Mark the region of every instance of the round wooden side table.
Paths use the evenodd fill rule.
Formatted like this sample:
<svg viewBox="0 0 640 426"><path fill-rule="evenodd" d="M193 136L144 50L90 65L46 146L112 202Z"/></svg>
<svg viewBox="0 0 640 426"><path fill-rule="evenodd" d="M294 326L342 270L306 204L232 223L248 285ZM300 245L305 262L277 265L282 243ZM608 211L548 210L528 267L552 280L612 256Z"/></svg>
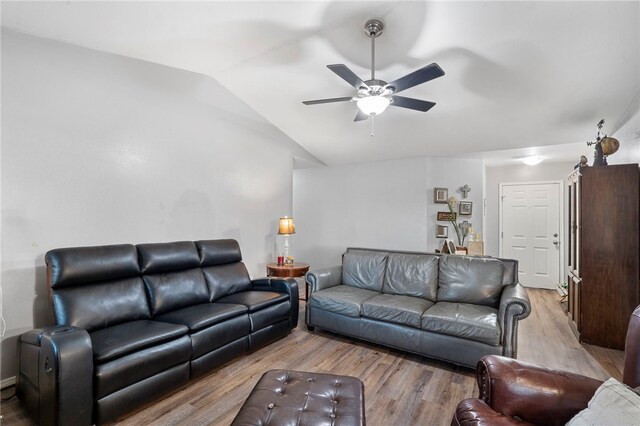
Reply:
<svg viewBox="0 0 640 426"><path fill-rule="evenodd" d="M292 265L279 265L276 263L270 263L266 265L267 272L267 276L270 277L288 278L303 277L309 269L310 265L306 263L302 262L296 262ZM305 282L305 295L304 300L307 301L308 290Z"/></svg>

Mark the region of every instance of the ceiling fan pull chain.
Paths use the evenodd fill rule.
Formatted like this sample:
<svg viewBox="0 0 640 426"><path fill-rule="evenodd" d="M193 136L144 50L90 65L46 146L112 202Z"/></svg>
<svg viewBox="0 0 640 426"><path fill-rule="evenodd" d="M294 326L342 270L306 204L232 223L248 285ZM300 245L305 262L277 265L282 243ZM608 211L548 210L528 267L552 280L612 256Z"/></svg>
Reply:
<svg viewBox="0 0 640 426"><path fill-rule="evenodd" d="M374 121L375 115L372 115L371 118L371 132L370 136L373 138L375 137L374 132Z"/></svg>

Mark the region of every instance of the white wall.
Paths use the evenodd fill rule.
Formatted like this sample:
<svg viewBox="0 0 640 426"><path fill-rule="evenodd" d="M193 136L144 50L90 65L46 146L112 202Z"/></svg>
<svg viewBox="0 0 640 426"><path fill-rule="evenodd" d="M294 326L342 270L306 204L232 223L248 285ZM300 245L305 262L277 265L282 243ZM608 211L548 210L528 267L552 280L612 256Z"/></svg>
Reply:
<svg viewBox="0 0 640 426"><path fill-rule="evenodd" d="M473 233L483 234L483 182L484 165L482 160L438 157L426 158L427 176L426 184L427 188L428 219L427 224L427 250L431 252L442 247L444 240L437 238L435 229L437 225L448 225L448 238L458 243L455 231L450 222L437 221L437 211L449 211L447 204L434 204L433 199L433 187L447 187L449 197L455 196L458 200L472 201L472 216L458 216L457 223L466 220L473 225ZM466 183L471 189L466 200L460 190Z"/></svg>
<svg viewBox="0 0 640 426"><path fill-rule="evenodd" d="M500 207L499 198L499 184L504 183L541 182L558 181L565 182L566 178L573 170L574 165L578 163L579 159L574 162L541 163L535 166L520 165L512 166L490 167L486 167L486 189L487 209L485 235L485 254L493 256L499 256L499 211ZM562 185L562 191L565 191L565 185Z"/></svg>
<svg viewBox="0 0 640 426"><path fill-rule="evenodd" d="M617 164L640 163L640 101L636 97L636 101L632 108L636 111L631 117L613 136L619 140L620 144L620 148L615 154L608 157L607 160L608 164Z"/></svg>
<svg viewBox="0 0 640 426"><path fill-rule="evenodd" d="M43 256L48 250L56 247L219 238L238 238L250 273L264 276L264 264L274 258L278 217L291 213L293 151L304 158L301 148L210 77L15 33L2 31L2 244L1 281L4 297L2 306L8 329L2 343L2 379L15 375L16 336L32 328L50 323Z"/></svg>
<svg viewBox="0 0 640 426"><path fill-rule="evenodd" d="M302 261L310 262L312 268L320 268L339 264L341 254L350 246L433 252L442 243L435 238L436 211L446 211L446 205L433 203L433 186L449 187L450 195L462 196L456 190L466 183L473 189L469 199L474 201L474 209L481 205L483 164L481 160L468 160L436 158L415 158L408 159L299 170L294 170L293 200L297 234L291 242L293 256ZM471 221L481 218L481 208L474 211ZM479 219L477 231L482 232L481 219Z"/></svg>
<svg viewBox="0 0 640 426"><path fill-rule="evenodd" d="M341 255L348 246L426 251L426 214L425 191L426 171L424 158L377 162L299 170L295 170L293 182L294 217L296 222L296 236L291 240L293 256L311 264L312 268L320 268L339 264Z"/></svg>

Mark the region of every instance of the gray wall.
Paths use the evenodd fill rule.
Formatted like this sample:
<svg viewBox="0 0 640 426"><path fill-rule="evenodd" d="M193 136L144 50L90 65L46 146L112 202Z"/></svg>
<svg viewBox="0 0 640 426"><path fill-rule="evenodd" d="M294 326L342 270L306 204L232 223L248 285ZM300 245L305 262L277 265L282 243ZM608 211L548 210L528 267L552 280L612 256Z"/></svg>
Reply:
<svg viewBox="0 0 640 426"><path fill-rule="evenodd" d="M250 273L264 275L264 264L274 258L278 217L291 213L293 151L300 152L301 148L210 77L6 31L2 31L2 258L0 275L3 293L2 312L8 327L2 342L2 379L15 376L16 335L50 322L43 256L46 251L56 247L219 238L238 238Z"/></svg>
<svg viewBox="0 0 640 426"><path fill-rule="evenodd" d="M482 192L483 160L467 160L447 158L415 158L411 159L365 163L294 171L293 200L297 233L292 240L291 254L298 259L310 263L312 268L320 268L339 264L341 255L348 246L355 246L404 250L433 251L443 243L435 237L436 212L448 210L445 204L433 204L433 187L448 187L450 195L462 196L457 190L466 183L473 189L468 200L474 201L474 212L470 221L478 232L482 232Z"/></svg>

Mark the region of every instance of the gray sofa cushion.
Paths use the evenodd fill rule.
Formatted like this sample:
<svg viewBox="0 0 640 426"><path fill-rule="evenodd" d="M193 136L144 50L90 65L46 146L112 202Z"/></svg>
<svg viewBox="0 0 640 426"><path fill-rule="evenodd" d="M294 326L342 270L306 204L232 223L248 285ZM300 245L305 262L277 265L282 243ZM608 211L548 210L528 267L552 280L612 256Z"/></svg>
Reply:
<svg viewBox="0 0 640 426"><path fill-rule="evenodd" d="M384 277L382 292L389 294L404 295L424 298L434 302L437 300L438 280L438 257L434 255L417 255L393 253L388 256L386 271Z"/></svg>
<svg viewBox="0 0 640 426"><path fill-rule="evenodd" d="M497 320L498 310L490 307L460 303L438 302L425 311L422 317L422 321L421 328L433 332L455 336L480 342L492 345L499 345L501 332Z"/></svg>
<svg viewBox="0 0 640 426"><path fill-rule="evenodd" d="M422 315L426 309L433 305L433 302L417 297L386 294L382 294L368 299L362 303L362 316L384 321L420 328Z"/></svg>
<svg viewBox="0 0 640 426"><path fill-rule="evenodd" d="M351 250L343 255L342 282L345 285L380 292L382 291L383 280L388 253L362 250Z"/></svg>
<svg viewBox="0 0 640 426"><path fill-rule="evenodd" d="M439 286L437 300L440 301L466 303L489 306L494 308L498 306L503 284L503 278L504 266L500 260L485 258L475 258L466 256L444 255L439 258Z"/></svg>
<svg viewBox="0 0 640 426"><path fill-rule="evenodd" d="M311 294L309 302L310 306L346 316L355 317L359 317L361 313L361 306L364 301L381 293L359 288L343 285L339 285L315 292Z"/></svg>

